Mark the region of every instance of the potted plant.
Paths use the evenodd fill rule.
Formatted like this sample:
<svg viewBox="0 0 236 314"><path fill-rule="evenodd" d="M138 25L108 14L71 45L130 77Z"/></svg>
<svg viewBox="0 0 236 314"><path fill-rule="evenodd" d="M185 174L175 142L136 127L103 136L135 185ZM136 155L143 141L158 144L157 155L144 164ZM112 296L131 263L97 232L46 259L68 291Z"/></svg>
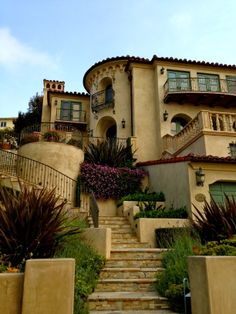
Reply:
<svg viewBox="0 0 236 314"><path fill-rule="evenodd" d="M45 132L43 136L44 140L47 141L52 142L50 141L57 142L60 140L60 137L57 131L53 130L48 130L50 131Z"/></svg>

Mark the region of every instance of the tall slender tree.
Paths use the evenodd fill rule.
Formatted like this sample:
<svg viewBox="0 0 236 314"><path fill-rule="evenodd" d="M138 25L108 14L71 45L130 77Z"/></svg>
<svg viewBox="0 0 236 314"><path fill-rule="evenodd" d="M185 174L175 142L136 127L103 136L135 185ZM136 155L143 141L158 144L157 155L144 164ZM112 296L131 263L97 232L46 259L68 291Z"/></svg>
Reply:
<svg viewBox="0 0 236 314"><path fill-rule="evenodd" d="M14 131L19 134L21 133L22 129L28 126L39 123L41 122L42 106L43 100L43 96L39 96L37 92L36 95L30 98L28 105L28 108L26 113L20 112L19 111L17 119L14 122Z"/></svg>

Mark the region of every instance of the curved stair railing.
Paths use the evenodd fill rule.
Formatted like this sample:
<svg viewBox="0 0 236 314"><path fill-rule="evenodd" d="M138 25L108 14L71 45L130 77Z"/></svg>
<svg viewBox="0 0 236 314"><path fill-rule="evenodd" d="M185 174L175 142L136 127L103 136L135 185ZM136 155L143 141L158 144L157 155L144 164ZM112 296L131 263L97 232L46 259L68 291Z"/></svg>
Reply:
<svg viewBox="0 0 236 314"><path fill-rule="evenodd" d="M11 176L17 177L30 184L44 187L50 189L55 189L56 194L64 199L70 201L73 205L75 201L76 185L76 181L66 175L47 165L35 160L7 151L0 149L0 173Z"/></svg>

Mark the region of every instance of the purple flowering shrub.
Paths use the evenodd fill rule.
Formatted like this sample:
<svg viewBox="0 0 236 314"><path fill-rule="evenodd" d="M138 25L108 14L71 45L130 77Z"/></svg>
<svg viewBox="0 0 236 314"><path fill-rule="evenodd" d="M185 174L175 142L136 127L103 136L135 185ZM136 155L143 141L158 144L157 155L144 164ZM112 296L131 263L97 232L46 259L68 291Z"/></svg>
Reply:
<svg viewBox="0 0 236 314"><path fill-rule="evenodd" d="M139 169L121 168L117 168L91 163L84 162L81 166L81 179L87 188L93 191L96 198L99 199L110 199L108 198L119 199L125 195L134 193L140 190L141 180L148 174L143 170Z"/></svg>

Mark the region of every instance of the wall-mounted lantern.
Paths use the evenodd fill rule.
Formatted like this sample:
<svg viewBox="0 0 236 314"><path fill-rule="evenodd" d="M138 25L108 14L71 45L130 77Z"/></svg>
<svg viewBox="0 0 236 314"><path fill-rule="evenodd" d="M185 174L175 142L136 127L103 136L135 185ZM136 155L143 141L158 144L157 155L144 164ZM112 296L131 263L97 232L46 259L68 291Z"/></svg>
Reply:
<svg viewBox="0 0 236 314"><path fill-rule="evenodd" d="M196 182L197 186L204 186L205 178L205 174L202 169L201 167L195 172L196 178Z"/></svg>
<svg viewBox="0 0 236 314"><path fill-rule="evenodd" d="M163 66L160 70L160 73L163 74L164 74L165 70L165 68Z"/></svg>
<svg viewBox="0 0 236 314"><path fill-rule="evenodd" d="M165 109L165 112L163 114L163 120L166 121L167 121L168 117L168 113Z"/></svg>
<svg viewBox="0 0 236 314"><path fill-rule="evenodd" d="M121 122L122 128L125 128L126 122L124 118L123 118Z"/></svg>

